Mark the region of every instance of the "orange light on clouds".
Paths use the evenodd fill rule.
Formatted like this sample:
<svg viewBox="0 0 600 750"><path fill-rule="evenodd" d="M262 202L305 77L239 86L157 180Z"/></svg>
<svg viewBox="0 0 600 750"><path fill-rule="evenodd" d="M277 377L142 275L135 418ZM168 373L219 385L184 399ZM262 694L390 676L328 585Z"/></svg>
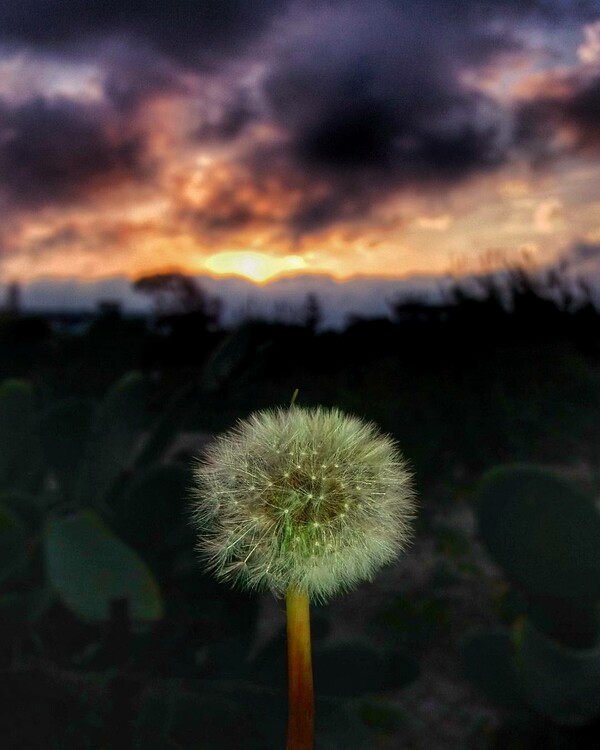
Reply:
<svg viewBox="0 0 600 750"><path fill-rule="evenodd" d="M205 268L216 275L239 275L259 283L267 281L277 276L290 272L296 272L306 268L306 261L299 255L290 255L279 257L274 257L264 253L249 251L225 251L209 256L204 263Z"/></svg>

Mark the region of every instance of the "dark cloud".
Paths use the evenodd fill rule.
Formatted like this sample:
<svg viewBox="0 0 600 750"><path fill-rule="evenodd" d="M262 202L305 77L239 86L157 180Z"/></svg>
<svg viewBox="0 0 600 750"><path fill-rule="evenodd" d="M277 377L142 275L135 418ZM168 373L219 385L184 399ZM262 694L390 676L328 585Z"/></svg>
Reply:
<svg viewBox="0 0 600 750"><path fill-rule="evenodd" d="M238 136L252 121L273 124L283 136L274 143L258 143L237 160L236 188L217 188L201 206L185 208L198 232L211 235L257 227L283 225L292 236L318 231L331 223L366 217L380 201L399 189L441 190L477 174L500 167L509 156L509 116L494 100L462 81L463 70L494 63L500 55L522 51L522 45L511 24L498 22L531 11L537 3L505 3L477 0L464 4L447 0L389 2L384 0L297 5L264 42L265 74L261 80L260 106L250 102L244 88L225 99L218 115L206 120L196 133L198 140L227 139ZM273 184L278 195L294 194L297 198L288 204L273 195Z"/></svg>
<svg viewBox="0 0 600 750"><path fill-rule="evenodd" d="M550 73L539 82L535 91L517 107L516 122L516 141L532 156L538 164L545 165L550 157L559 157L567 153L583 153L600 154L600 75L593 77L585 74L555 75Z"/></svg>
<svg viewBox="0 0 600 750"><path fill-rule="evenodd" d="M15 107L0 106L0 191L12 205L31 206L80 200L91 189L104 185L111 185L146 176L144 165L142 139L138 136L115 136L114 124L108 121L109 114L97 106L85 105L66 99L57 99L50 102L40 98Z"/></svg>
<svg viewBox="0 0 600 750"><path fill-rule="evenodd" d="M233 232L257 226L260 220L260 214L250 206L241 202L233 191L222 191L215 194L211 200L201 207L195 208L184 208L178 214L178 218L184 225L188 225L202 237L212 236L216 239L222 239L222 234L227 235Z"/></svg>
<svg viewBox="0 0 600 750"><path fill-rule="evenodd" d="M103 90L105 97L117 114L123 115L133 114L141 105L154 98L163 94L174 95L184 95L188 90L181 71L168 60L157 55L146 49L133 48L126 45L117 45L116 49L110 50L111 54L105 54L101 64L104 70Z"/></svg>
<svg viewBox="0 0 600 750"><path fill-rule="evenodd" d="M263 180L267 172L282 184L305 180L303 195L288 219L293 233L314 232L330 223L367 215L379 201L399 190L443 190L473 176L497 169L512 158L514 142L512 111L467 82L463 72L501 65L503 56L526 52L526 36L522 29L534 19L585 18L595 3L564 3L557 1L432 0L350 1L292 13L288 24L281 27L262 87L270 118L287 137L278 147L260 147L246 160L246 166Z"/></svg>
<svg viewBox="0 0 600 750"><path fill-rule="evenodd" d="M291 25L277 45L273 64L263 86L272 119L288 136L281 159L265 159L262 152L255 159L256 168L301 171L324 187L325 197L315 202L310 197L299 209L293 221L297 231L310 231L332 220L368 210L380 198L394 189L443 187L500 165L506 157L506 116L492 99L461 82L461 72L467 67L491 62L496 56L521 49L510 28L489 26L495 14L486 6L471 17L464 12L453 14L447 4L433 1L427 4L375 2L368 6L357 2L319 12L304 33ZM431 43L431 28L436 29L435 45Z"/></svg>
<svg viewBox="0 0 600 750"><path fill-rule="evenodd" d="M148 133L162 126L151 121L149 100L161 94L184 96L189 102L190 128L181 127L194 142L180 145L194 149L239 138L231 184L219 185L198 205L179 205L183 223L212 238L270 225L294 235L317 231L333 222L369 216L376 204L399 190L442 190L500 166L513 156L512 112L467 82L464 73L498 65L502 55L518 54L526 45L524 27L536 19L587 18L599 2L551 0L225 0L175 0L171 2L88 0L0 0L0 44L26 48L40 59L92 59L105 94L103 106L70 102L66 99L37 99L15 107L0 103L0 188L14 204L38 205L46 202L76 200L98 185L147 177L143 137L135 125L143 121ZM539 95L518 108L517 142L528 156L541 153L561 124L570 123L583 146L598 142L598 84L573 87L573 96L559 99ZM243 140L253 125L264 125L278 136ZM250 65L263 72L247 76Z"/></svg>
<svg viewBox="0 0 600 750"><path fill-rule="evenodd" d="M578 144L582 149L590 148L600 150L600 76L577 88L564 104L563 109L563 116L565 120L576 128L578 136Z"/></svg>
<svg viewBox="0 0 600 750"><path fill-rule="evenodd" d="M203 107L196 101L197 107L202 112L201 124L192 131L191 138L198 143L225 142L236 138L244 131L245 127L259 120L260 116L251 100L248 91L242 87L223 92L223 100L217 106L207 107L205 102Z"/></svg>
<svg viewBox="0 0 600 750"><path fill-rule="evenodd" d="M305 0L301 2L289 0L176 0L161 3L154 0L86 0L21 0L17 3L4 0L0 3L0 42L24 45L34 48L59 51L66 49L84 51L92 44L107 37L124 36L139 40L170 56L190 60L209 59L214 55L237 53L266 29L273 20L279 17L291 6L311 7L320 5L341 8L352 5L367 8L372 5L371 0ZM430 0L418 2L414 0L388 0L387 5L416 12L425 17L433 11L432 21L441 20L453 28L480 18L520 16L534 12L554 18L567 15L585 19L597 14L599 6L598 0Z"/></svg>
<svg viewBox="0 0 600 750"><path fill-rule="evenodd" d="M279 181L272 170L262 170L246 169L237 164L223 175L219 176L207 174L205 182L207 188L199 202L180 196L177 205L175 220L176 225L194 234L206 245L218 245L236 233L249 234L254 231L272 230L278 226L283 230L289 221L290 209L286 205L291 188L288 172L283 176L284 182Z"/></svg>
<svg viewBox="0 0 600 750"><path fill-rule="evenodd" d="M504 158L499 128L478 119L476 110L479 102L486 103L481 95L459 96L450 105L438 98L439 106L429 107L426 95L411 101L395 102L391 99L377 98L364 92L346 100L333 103L331 111L324 111L321 118L309 123L294 134L293 151L299 160L311 168L322 168L324 172L354 173L358 170L371 171L373 176L395 184L399 187L409 184L429 185L435 182L456 181L474 172L497 166ZM454 122L447 122L453 111L456 118Z"/></svg>
<svg viewBox="0 0 600 750"><path fill-rule="evenodd" d="M0 5L0 41L53 51L70 50L84 53L89 46L108 37L125 36L151 46L156 50L173 57L190 61L209 60L215 55L234 52L262 31L273 17L287 6L285 0L174 0L168 2L149 0L24 0L14 2L4 0Z"/></svg>

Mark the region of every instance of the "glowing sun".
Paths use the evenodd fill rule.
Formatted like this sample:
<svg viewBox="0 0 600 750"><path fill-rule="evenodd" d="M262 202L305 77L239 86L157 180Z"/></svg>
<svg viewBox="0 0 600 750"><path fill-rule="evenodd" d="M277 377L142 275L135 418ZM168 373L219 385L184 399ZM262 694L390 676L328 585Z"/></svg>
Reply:
<svg viewBox="0 0 600 750"><path fill-rule="evenodd" d="M301 270L306 267L306 262L301 256L291 255L277 257L258 252L244 251L226 251L209 256L205 262L206 269L217 275L240 275L258 283L266 281L284 273Z"/></svg>

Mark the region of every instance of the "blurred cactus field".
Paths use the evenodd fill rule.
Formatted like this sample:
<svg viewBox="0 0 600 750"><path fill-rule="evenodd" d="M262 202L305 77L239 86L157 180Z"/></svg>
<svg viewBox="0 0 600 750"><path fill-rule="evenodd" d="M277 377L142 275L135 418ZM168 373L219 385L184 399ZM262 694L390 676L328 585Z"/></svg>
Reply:
<svg viewBox="0 0 600 750"><path fill-rule="evenodd" d="M369 583L312 611L318 750L505 750L598 748L600 733L600 331L597 314L572 312L549 323L546 318L489 317L484 306L453 322L354 321L344 332L315 332L314 326L248 321L229 331L182 328L166 333L118 316L96 321L84 334L55 333L40 318L0 320L0 746L5 750L281 750L285 746L286 667L284 603L267 594L248 595L216 582L199 564L188 509L192 461L217 434L257 409L287 405L296 387L301 405L330 405L374 422L396 439L413 469L420 503L415 538L408 552Z"/></svg>

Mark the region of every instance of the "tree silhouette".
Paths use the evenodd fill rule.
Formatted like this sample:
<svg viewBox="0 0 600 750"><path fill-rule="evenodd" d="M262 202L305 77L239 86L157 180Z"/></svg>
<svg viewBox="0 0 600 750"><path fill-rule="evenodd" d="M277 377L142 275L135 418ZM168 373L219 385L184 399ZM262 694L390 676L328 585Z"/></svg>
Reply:
<svg viewBox="0 0 600 750"><path fill-rule="evenodd" d="M320 304L317 296L313 293L307 293L304 307L303 322L306 328L310 329L310 332L315 333L322 320L322 313Z"/></svg>
<svg viewBox="0 0 600 750"><path fill-rule="evenodd" d="M220 299L208 296L198 283L192 278L181 273L162 273L145 276L138 279L133 283L134 290L152 298L155 313L158 318L194 314L194 318L204 318L206 328L212 328L218 323L221 307Z"/></svg>

